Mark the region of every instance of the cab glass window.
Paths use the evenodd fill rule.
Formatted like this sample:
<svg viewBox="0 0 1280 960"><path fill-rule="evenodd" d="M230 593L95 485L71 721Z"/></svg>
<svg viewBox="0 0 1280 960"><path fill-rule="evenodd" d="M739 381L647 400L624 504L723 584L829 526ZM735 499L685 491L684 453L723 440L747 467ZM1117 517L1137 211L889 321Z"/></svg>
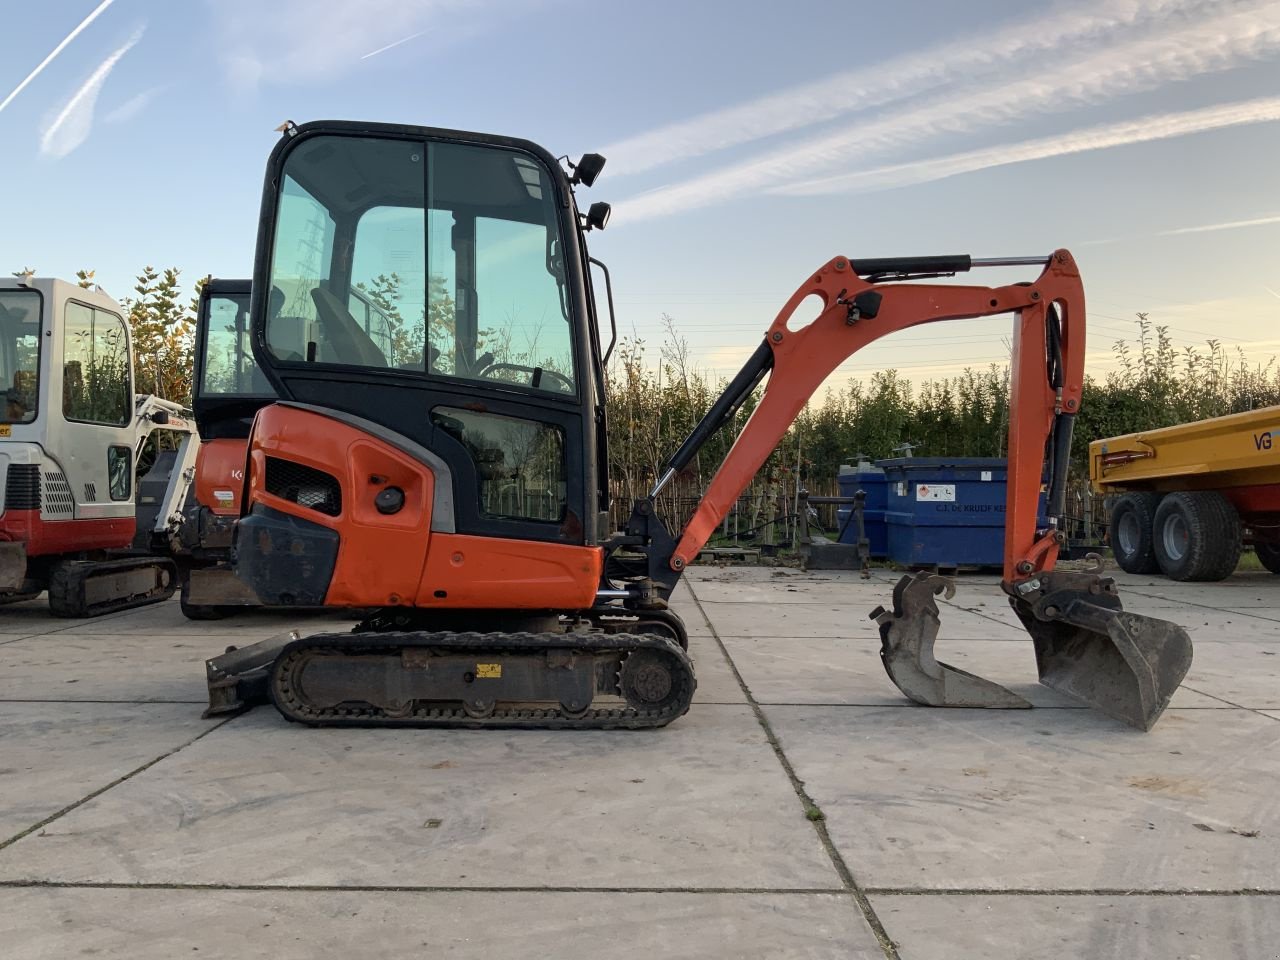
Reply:
<svg viewBox="0 0 1280 960"><path fill-rule="evenodd" d="M7 290L0 290L0 389L4 389L4 406L0 410L0 423L21 424L33 422L37 417L40 334L41 330L40 320L42 305L41 294L34 290Z"/></svg>
<svg viewBox="0 0 1280 960"><path fill-rule="evenodd" d="M572 320L560 220L549 173L531 157L507 148L321 135L301 142L286 158L270 278L281 306L268 316L267 337L273 355L284 361L333 363L463 379L566 396L576 394Z"/></svg>
<svg viewBox="0 0 1280 960"><path fill-rule="evenodd" d="M419 371L425 370L425 345L426 297L424 209L420 207L380 206L364 212L357 223L353 250L352 281L348 296L348 308L357 325L369 338L377 349L376 358L391 367Z"/></svg>
<svg viewBox="0 0 1280 960"><path fill-rule="evenodd" d="M275 356L286 361L318 360L320 349L331 352L317 308L317 291L328 291L331 266L334 258L335 223L328 209L291 176L286 175L280 192L279 211L272 264L272 279L268 302L269 344ZM312 345L309 357L308 344Z"/></svg>
<svg viewBox="0 0 1280 960"><path fill-rule="evenodd" d="M200 393L204 395L271 395L272 391L269 383L259 369L252 354L248 319L250 294L239 294L217 294L208 296L205 302L206 315L200 319L206 324Z"/></svg>
<svg viewBox="0 0 1280 960"><path fill-rule="evenodd" d="M68 420L117 426L129 423L132 407L128 338L123 320L115 314L69 300L65 308L63 372L63 413Z"/></svg>
<svg viewBox="0 0 1280 960"><path fill-rule="evenodd" d="M454 408L438 407L432 411L432 423L461 442L475 464L480 511L486 517L560 522L565 516L567 470L563 431L551 424Z"/></svg>
<svg viewBox="0 0 1280 960"><path fill-rule="evenodd" d="M108 447L107 458L109 485L109 495L113 501L121 501L128 500L131 494L132 478L132 452L128 446L118 445Z"/></svg>

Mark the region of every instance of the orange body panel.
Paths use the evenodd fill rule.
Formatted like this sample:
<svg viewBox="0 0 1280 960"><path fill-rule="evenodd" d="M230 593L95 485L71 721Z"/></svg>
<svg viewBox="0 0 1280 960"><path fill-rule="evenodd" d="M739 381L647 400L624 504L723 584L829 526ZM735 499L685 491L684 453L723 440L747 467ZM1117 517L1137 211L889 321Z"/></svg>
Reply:
<svg viewBox="0 0 1280 960"><path fill-rule="evenodd" d="M1082 386L1084 343L1084 302L1078 269L1069 251L1058 250L1034 284L991 287L913 283L868 284L851 269L848 258L838 257L825 264L790 297L765 335L775 358L764 394L712 482L678 544L670 565L680 571L694 558L823 381L848 357L877 339L901 330L938 321L1016 312L1011 403L1005 577L1010 580L1024 559L1035 569L1051 567L1058 549L1051 535L1037 539L1035 527L1045 442L1058 403L1066 414L1078 411ZM1047 303L1057 303L1063 319L1064 388L1060 399L1047 387L1044 318ZM857 294L873 288L882 298L876 316L850 319L848 304ZM821 312L810 324L792 331L787 322L810 295L819 299Z"/></svg>
<svg viewBox="0 0 1280 960"><path fill-rule="evenodd" d="M429 468L390 445L344 423L313 412L273 404L261 409L255 421L250 449L250 500L338 531L341 539L337 562L325 601L328 606L391 606L412 605L431 540L430 523L435 477ZM335 476L341 488L341 513L333 517L266 492L265 484L266 457L274 457L302 464ZM394 515L382 515L375 509L374 498L386 486L398 486L405 494L404 508Z"/></svg>
<svg viewBox="0 0 1280 960"><path fill-rule="evenodd" d="M435 477L431 468L392 446L349 425L314 412L274 404L261 409L255 422L250 448L250 501L336 530L341 538L335 570L325 598L325 605L355 607L413 606L452 608L581 610L591 606L599 586L603 562L602 548L431 532L430 526ZM297 462L337 477L341 488L341 512L332 517L267 492L265 482L267 456ZM386 486L397 486L405 493L405 505L396 515L379 514L373 502L378 492Z"/></svg>
<svg viewBox="0 0 1280 960"><path fill-rule="evenodd" d="M417 606L430 607L583 610L592 606L600 584L604 555L602 548L451 534L434 534L419 590Z"/></svg>
<svg viewBox="0 0 1280 960"><path fill-rule="evenodd" d="M241 513L248 440L224 439L202 441L197 454L195 480L195 494L197 502L219 516L238 517Z"/></svg>

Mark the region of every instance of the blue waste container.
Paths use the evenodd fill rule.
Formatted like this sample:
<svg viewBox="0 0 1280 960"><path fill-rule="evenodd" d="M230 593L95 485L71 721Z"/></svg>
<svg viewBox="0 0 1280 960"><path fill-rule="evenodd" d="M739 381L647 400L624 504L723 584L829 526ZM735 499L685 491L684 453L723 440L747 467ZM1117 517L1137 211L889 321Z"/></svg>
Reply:
<svg viewBox="0 0 1280 960"><path fill-rule="evenodd" d="M845 464L840 466L838 475L839 495L843 497L852 497L860 488L866 495L863 512L865 532L869 543L871 557L879 559L888 556L888 534L885 516L888 493L888 483L884 470L865 459L859 459L856 465ZM839 542L853 545L857 543L857 523L849 521L852 506L840 506L837 510L837 522L840 533Z"/></svg>
<svg viewBox="0 0 1280 960"><path fill-rule="evenodd" d="M1005 458L956 458L912 457L876 461L885 472L887 497L886 520L889 559L905 567L1000 567L1003 563L1006 498L1007 463Z"/></svg>

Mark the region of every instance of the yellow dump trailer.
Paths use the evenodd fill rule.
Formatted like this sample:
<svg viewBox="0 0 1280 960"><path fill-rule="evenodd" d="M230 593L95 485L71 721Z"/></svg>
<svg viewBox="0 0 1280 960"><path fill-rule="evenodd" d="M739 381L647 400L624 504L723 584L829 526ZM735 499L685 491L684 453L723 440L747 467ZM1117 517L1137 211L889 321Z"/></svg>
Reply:
<svg viewBox="0 0 1280 960"><path fill-rule="evenodd" d="M1244 543L1252 543L1266 569L1280 574L1280 410L1280 406L1095 441L1090 446L1090 476L1095 492L1108 496L1110 505L1109 539L1120 568L1133 573L1161 572L1176 580L1222 580L1235 569Z"/></svg>

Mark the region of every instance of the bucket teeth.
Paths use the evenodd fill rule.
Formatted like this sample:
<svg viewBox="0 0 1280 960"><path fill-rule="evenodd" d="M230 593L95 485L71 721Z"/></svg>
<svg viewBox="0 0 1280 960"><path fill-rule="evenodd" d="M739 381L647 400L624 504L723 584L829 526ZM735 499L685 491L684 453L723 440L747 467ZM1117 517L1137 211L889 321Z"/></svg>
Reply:
<svg viewBox="0 0 1280 960"><path fill-rule="evenodd" d="M1032 706L1029 702L1000 685L937 660L934 653L940 622L935 596L945 593L947 598L954 596L954 585L944 577L922 573L902 578L894 588L892 613L879 606L870 615L879 625L882 642L881 657L889 677L902 692L913 701L929 706L1010 709L1024 709Z"/></svg>

